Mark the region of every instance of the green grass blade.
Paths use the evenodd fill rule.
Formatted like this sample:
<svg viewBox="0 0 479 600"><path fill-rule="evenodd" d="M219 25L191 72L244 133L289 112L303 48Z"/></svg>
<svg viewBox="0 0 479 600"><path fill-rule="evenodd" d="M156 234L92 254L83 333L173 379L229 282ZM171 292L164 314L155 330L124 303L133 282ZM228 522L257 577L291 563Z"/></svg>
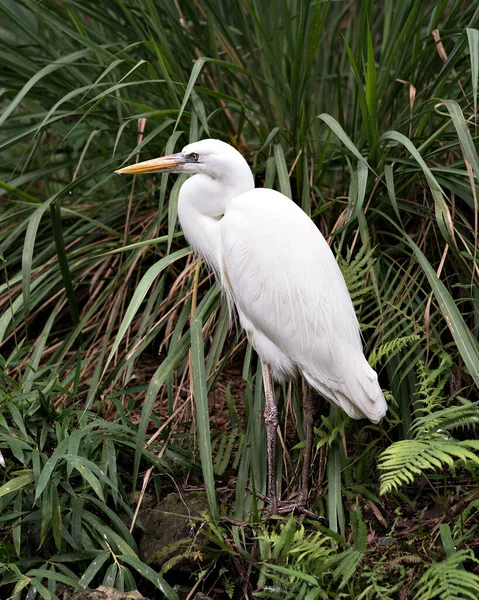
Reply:
<svg viewBox="0 0 479 600"><path fill-rule="evenodd" d="M286 162L283 149L280 144L275 144L274 149L274 156L278 178L279 188L281 192L289 198L292 199L292 194Z"/></svg>
<svg viewBox="0 0 479 600"><path fill-rule="evenodd" d="M71 63L74 63L89 54L89 50L83 49L62 57L40 70L26 83L9 105L2 112L0 116L0 127L1 127L27 94L43 77Z"/></svg>
<svg viewBox="0 0 479 600"><path fill-rule="evenodd" d="M328 525L331 530L335 532L340 532L344 537L345 533L345 519L343 505L342 483L341 476L341 441L339 436L336 436L329 448L327 463L328 489ZM332 422L336 421L333 413L336 409L332 406L331 410L332 418Z"/></svg>
<svg viewBox="0 0 479 600"><path fill-rule="evenodd" d="M168 354L167 358L165 359L155 372L148 387L144 404L142 408L136 439L136 444L133 474L133 489L135 489L136 483L138 476L141 458L146 440L146 435L150 418L158 392L181 360L186 356L191 342L189 333L184 335L181 339Z"/></svg>
<svg viewBox="0 0 479 600"><path fill-rule="evenodd" d="M50 205L50 210L52 222L52 226L57 254L58 259L69 307L72 320L74 327L79 323L79 313L70 270L65 245L61 217L61 208L59 198L55 203Z"/></svg>
<svg viewBox="0 0 479 600"><path fill-rule="evenodd" d="M208 398L205 367L204 346L202 330L202 319L197 313L193 318L191 324L191 346L193 386L195 403L198 440L204 483L208 500L212 515L214 519L218 519L218 511L215 490L215 485L211 444L211 437L209 423L209 413Z"/></svg>
<svg viewBox="0 0 479 600"><path fill-rule="evenodd" d="M467 159L470 163L474 172L476 179L476 185L479 180L479 159L477 151L477 146L474 142L459 104L453 100L443 100L442 102L447 108L450 114L463 150Z"/></svg>
<svg viewBox="0 0 479 600"><path fill-rule="evenodd" d="M148 270L142 278L137 287L120 326L112 347L107 359L104 369L105 372L119 347L127 330L130 326L152 284L159 274L171 264L177 260L185 256L192 251L188 248L183 248L165 257L152 266Z"/></svg>
<svg viewBox="0 0 479 600"><path fill-rule="evenodd" d="M140 575L149 581L169 600L179 600L179 598L175 591L157 572L134 556L128 555L122 555L117 557L119 561L126 563L133 567Z"/></svg>
<svg viewBox="0 0 479 600"><path fill-rule="evenodd" d="M478 110L478 90L479 68L479 30L470 28L466 29L468 39L471 67L471 78L473 94L474 112L477 116Z"/></svg>
<svg viewBox="0 0 479 600"><path fill-rule="evenodd" d="M28 472L13 478L8 481L0 487L0 498L7 494L20 490L34 481L34 477L33 472Z"/></svg>
<svg viewBox="0 0 479 600"><path fill-rule="evenodd" d="M78 583L78 588L83 589L87 588L103 566L110 557L110 552L106 551L95 557L87 567L84 572Z"/></svg>
<svg viewBox="0 0 479 600"><path fill-rule="evenodd" d="M324 122L333 132L353 155L360 161L368 165L367 161L346 133L343 128L335 118L328 114L323 113L316 116L315 119L318 119Z"/></svg>
<svg viewBox="0 0 479 600"><path fill-rule="evenodd" d="M479 344L467 326L456 304L444 284L439 278L426 257L412 239L407 236L406 239L413 250L420 265L425 273L438 304L452 336L471 376L479 388Z"/></svg>

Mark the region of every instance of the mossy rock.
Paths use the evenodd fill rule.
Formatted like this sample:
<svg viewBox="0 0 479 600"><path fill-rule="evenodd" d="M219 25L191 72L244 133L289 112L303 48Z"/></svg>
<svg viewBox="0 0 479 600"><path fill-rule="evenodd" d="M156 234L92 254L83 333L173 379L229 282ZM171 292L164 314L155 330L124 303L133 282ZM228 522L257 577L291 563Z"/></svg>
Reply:
<svg viewBox="0 0 479 600"><path fill-rule="evenodd" d="M110 587L101 586L94 590L83 591L75 592L70 595L64 595L64 600L148 600L137 591L126 592L122 592Z"/></svg>
<svg viewBox="0 0 479 600"><path fill-rule="evenodd" d="M165 571L172 569L190 572L197 569L198 562L202 562L205 538L200 532L201 520L200 515L209 509L206 493L195 492L182 495L171 493L162 500L158 505L142 514L141 518L144 530L140 543L140 555L143 561L155 568Z"/></svg>

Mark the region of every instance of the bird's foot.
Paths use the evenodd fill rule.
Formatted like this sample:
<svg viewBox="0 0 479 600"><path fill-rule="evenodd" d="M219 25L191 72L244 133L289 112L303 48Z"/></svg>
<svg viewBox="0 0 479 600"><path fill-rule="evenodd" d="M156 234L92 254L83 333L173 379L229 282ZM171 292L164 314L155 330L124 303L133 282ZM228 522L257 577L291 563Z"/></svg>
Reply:
<svg viewBox="0 0 479 600"><path fill-rule="evenodd" d="M328 524L328 520L324 517L315 513L307 508L305 504L294 501L285 501L279 503L278 510L279 514L289 513L293 513L306 516L307 518L321 522L324 526Z"/></svg>
<svg viewBox="0 0 479 600"><path fill-rule="evenodd" d="M328 522L326 518L313 512L306 507L306 502L305 498L299 497L295 500L283 501L278 501L275 497L273 500L261 493L256 492L256 496L266 504L265 512L270 516L295 513L320 522L324 525L328 525Z"/></svg>
<svg viewBox="0 0 479 600"><path fill-rule="evenodd" d="M220 517L219 521L221 522L240 527L244 527L248 525L248 521L238 520L234 519L226 515Z"/></svg>

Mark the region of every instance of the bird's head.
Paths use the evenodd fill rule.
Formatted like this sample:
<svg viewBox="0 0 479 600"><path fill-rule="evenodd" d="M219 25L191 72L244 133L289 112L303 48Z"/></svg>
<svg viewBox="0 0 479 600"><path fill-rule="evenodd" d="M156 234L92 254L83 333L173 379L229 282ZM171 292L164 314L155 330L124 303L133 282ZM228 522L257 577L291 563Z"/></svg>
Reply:
<svg viewBox="0 0 479 600"><path fill-rule="evenodd" d="M216 179L221 179L246 170L251 174L249 167L241 154L229 144L215 139L206 139L186 145L181 152L127 166L116 171L119 174L163 173L162 172L195 174L202 173Z"/></svg>

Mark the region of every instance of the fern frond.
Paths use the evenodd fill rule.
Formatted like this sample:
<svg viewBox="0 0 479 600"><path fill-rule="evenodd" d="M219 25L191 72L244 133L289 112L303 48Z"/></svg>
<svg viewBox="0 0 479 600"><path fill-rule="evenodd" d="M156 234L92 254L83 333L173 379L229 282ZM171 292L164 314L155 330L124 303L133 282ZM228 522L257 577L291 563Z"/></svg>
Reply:
<svg viewBox="0 0 479 600"><path fill-rule="evenodd" d="M430 600L439 598L441 600L462 600L466 599L477 600L479 592L479 576L463 569L463 563L467 560L472 560L477 563L478 562L471 551L462 550L455 553L444 561L437 563L433 563L425 572L416 585L416 598L423 600Z"/></svg>
<svg viewBox="0 0 479 600"><path fill-rule="evenodd" d="M165 546L160 550L154 554L151 560L159 561L162 562L164 558L169 556L171 557L164 561L161 567L160 573L162 576L172 569L179 563L185 559L189 559L192 555L192 540L189 538L183 538Z"/></svg>
<svg viewBox="0 0 479 600"><path fill-rule="evenodd" d="M351 292L363 285L370 271L376 261L374 257L376 249L363 245L351 261L351 254L349 250L346 259L343 259L339 253L339 265L341 269L348 288Z"/></svg>
<svg viewBox="0 0 479 600"><path fill-rule="evenodd" d="M349 253L346 260L339 258L339 265L343 273L344 278L354 305L358 305L362 303L365 297L374 289L374 285L366 285L370 278L371 270L374 265L376 259L374 258L375 248L369 248L365 245L360 248L353 260L350 260L351 257Z"/></svg>
<svg viewBox="0 0 479 600"><path fill-rule="evenodd" d="M289 551L290 551L295 535L296 525L296 520L292 515L283 527L279 536L273 541L272 554L272 558L276 560L280 559L285 560Z"/></svg>
<svg viewBox="0 0 479 600"><path fill-rule="evenodd" d="M184 560L191 558L191 553L188 551L173 556L164 563L159 573L163 576L166 575L169 571L173 569L180 563Z"/></svg>
<svg viewBox="0 0 479 600"><path fill-rule="evenodd" d="M291 549L290 554L295 557L294 559L296 563L303 564L312 563L319 564L319 562L330 556L333 551L331 547L331 537L323 535L318 531L313 537L304 537ZM304 529L302 525L301 530L304 535Z"/></svg>
<svg viewBox="0 0 479 600"><path fill-rule="evenodd" d="M286 599L297 600L322 599L326 600L330 597L325 589L324 590L315 577L296 568L270 564L263 564L262 568L268 571L268 577L271 581L270 585L264 587L261 592L256 592L254 597L263 598L269 598L272 600Z"/></svg>
<svg viewBox="0 0 479 600"><path fill-rule="evenodd" d="M413 334L411 335L399 337L374 348L369 356L368 361L371 367L374 368L385 359L388 361L392 359L395 355L414 342L418 341L422 338L419 335Z"/></svg>
<svg viewBox="0 0 479 600"><path fill-rule="evenodd" d="M398 489L403 483L412 483L416 475L421 475L424 471L442 468L445 464L452 467L456 459L479 464L479 457L474 452L479 450L479 441L475 440L458 441L452 438L441 437L424 440L403 440L393 444L381 454L377 467L385 472L381 477L380 495Z"/></svg>
<svg viewBox="0 0 479 600"><path fill-rule="evenodd" d="M231 466L232 469L235 470L237 469L243 454L243 450L245 439L245 432L241 427L238 432L238 447L235 453Z"/></svg>
<svg viewBox="0 0 479 600"><path fill-rule="evenodd" d="M414 554L401 554L398 556L389 561L391 565L402 564L418 564L422 562L421 558L418 556Z"/></svg>
<svg viewBox="0 0 479 600"><path fill-rule="evenodd" d="M418 383L415 395L422 405L421 409L425 412L430 413L443 407L444 388L451 376L452 356L444 352L439 354L441 361L439 365L436 369L429 369L422 361L418 361L416 369L418 379Z"/></svg>
<svg viewBox="0 0 479 600"><path fill-rule="evenodd" d="M228 466L232 458L235 442L240 433L237 427L234 427L229 433L224 431L220 434L218 443L216 439L212 447L212 451L214 456L214 460L213 465L214 473L221 476ZM216 446L216 441L218 445Z"/></svg>
<svg viewBox="0 0 479 600"><path fill-rule="evenodd" d="M361 506L357 505L355 510L351 511L350 515L353 534L354 544L356 549L361 552L365 552L367 548L367 526L362 516Z"/></svg>
<svg viewBox="0 0 479 600"><path fill-rule="evenodd" d="M360 551L353 548L348 548L347 550L333 556L325 562L325 568L334 568L333 575L333 580L339 583L338 589L344 587L354 574L363 556L363 552Z"/></svg>
<svg viewBox="0 0 479 600"><path fill-rule="evenodd" d="M192 547L192 542L191 538L182 538L162 547L161 549L154 553L151 559L159 562L171 554L175 553L175 555L184 554L181 550L186 547L187 551Z"/></svg>
<svg viewBox="0 0 479 600"><path fill-rule="evenodd" d="M423 437L434 432L449 431L459 428L477 427L479 424L479 402L468 403L463 405L449 407L415 419L411 429L416 437Z"/></svg>

